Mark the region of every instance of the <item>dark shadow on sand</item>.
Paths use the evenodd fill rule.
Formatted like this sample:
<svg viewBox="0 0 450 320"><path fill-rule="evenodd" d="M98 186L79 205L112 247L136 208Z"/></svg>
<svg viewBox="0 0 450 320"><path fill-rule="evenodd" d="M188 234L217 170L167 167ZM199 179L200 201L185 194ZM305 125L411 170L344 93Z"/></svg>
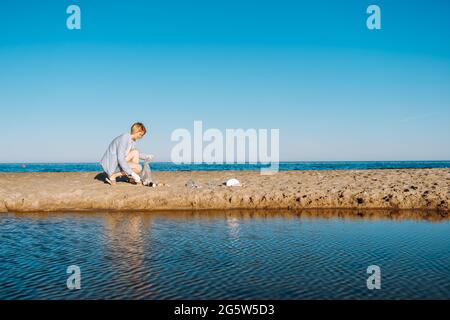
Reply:
<svg viewBox="0 0 450 320"><path fill-rule="evenodd" d="M107 174L104 172L100 173L98 173L94 178L94 179L102 182L106 184L107 184L106 179L107 178ZM127 183L129 182L129 178L126 176L121 176L116 179L116 182L123 182Z"/></svg>

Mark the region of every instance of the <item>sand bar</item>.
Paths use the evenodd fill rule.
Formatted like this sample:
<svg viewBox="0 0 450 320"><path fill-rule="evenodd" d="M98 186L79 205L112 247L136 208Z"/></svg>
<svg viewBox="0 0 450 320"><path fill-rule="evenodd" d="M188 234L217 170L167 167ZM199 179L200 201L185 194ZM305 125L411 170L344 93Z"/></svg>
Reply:
<svg viewBox="0 0 450 320"><path fill-rule="evenodd" d="M98 172L52 173L0 173L0 212L79 211L116 210L120 211L133 210L145 211L207 209L287 209L291 210L308 208L385 209L407 209L438 210L446 216L450 209L450 169L387 169L383 170L340 170L318 171L283 171L271 176L262 176L259 171L233 171L153 172L155 181L169 183L169 186L153 188L133 185L121 181L112 187L98 180ZM220 184L230 178L237 178L244 184L240 187L227 187ZM193 178L202 188L189 188L184 184Z"/></svg>

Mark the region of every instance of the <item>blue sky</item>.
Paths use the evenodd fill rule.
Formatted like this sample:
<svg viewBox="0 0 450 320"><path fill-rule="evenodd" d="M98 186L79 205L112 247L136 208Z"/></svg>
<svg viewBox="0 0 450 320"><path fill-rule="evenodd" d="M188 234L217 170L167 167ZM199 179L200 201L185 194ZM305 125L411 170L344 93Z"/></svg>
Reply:
<svg viewBox="0 0 450 320"><path fill-rule="evenodd" d="M0 108L2 118L0 148L0 162L71 162L99 160L111 139L123 132L135 121L143 121L150 129L150 135L139 142L141 149L157 156L155 160L168 161L174 142L169 141L171 132L178 128L193 129L193 120L202 120L204 128L280 128L280 160L450 160L450 2L417 0L275 1L218 0L200 1L77 1L3 0L0 4ZM366 28L366 8L371 4L380 5L382 15L382 30L371 31ZM71 3L81 7L82 30L66 29L66 9Z"/></svg>

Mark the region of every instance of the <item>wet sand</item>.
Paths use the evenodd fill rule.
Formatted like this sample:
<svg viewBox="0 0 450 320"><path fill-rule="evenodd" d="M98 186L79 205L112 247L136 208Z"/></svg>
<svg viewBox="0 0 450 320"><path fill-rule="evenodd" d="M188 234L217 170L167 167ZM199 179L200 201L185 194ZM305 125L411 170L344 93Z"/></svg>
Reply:
<svg viewBox="0 0 450 320"><path fill-rule="evenodd" d="M156 181L170 184L167 186L154 188L132 185L121 181L112 187L103 183L96 172L78 173L0 173L0 212L84 211L98 211L102 210L115 211L135 210L140 211L209 209L282 209L295 210L308 208L385 209L395 210L404 209L438 210L440 215L447 216L450 209L450 169L387 169L383 170L341 170L319 171L283 171L271 176L263 176L257 171L152 172ZM230 178L236 178L244 184L240 187L227 187L220 184ZM191 179L195 180L202 188L189 188L184 185ZM359 210L360 214L364 215L365 210Z"/></svg>
<svg viewBox="0 0 450 320"><path fill-rule="evenodd" d="M148 224L154 219L191 220L228 220L233 221L237 220L241 221L257 219L272 219L276 218L289 219L314 219L319 218L323 220L333 220L337 219L351 221L367 220L374 221L402 221L400 220L436 222L450 221L450 215L445 211L413 209L347 209L343 208L333 209L322 208L316 209L305 208L301 209L229 209L225 210L217 209L204 209L200 210L192 209L188 210L124 211L79 211L13 212L8 213L8 217L14 217L38 220L44 221L50 219L57 218L61 219L68 216L79 219L86 218L103 218L108 221L113 221L118 224L122 219L136 219Z"/></svg>

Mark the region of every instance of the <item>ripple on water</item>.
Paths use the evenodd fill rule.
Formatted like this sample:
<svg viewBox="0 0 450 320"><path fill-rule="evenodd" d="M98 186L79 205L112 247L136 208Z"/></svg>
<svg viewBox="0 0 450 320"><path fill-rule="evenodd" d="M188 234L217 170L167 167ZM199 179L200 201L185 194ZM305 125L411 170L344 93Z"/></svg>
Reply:
<svg viewBox="0 0 450 320"><path fill-rule="evenodd" d="M0 216L0 299L125 299L372 299L422 299L427 298L450 299L450 223L446 217L434 222L420 219L431 215L418 213L417 220L408 212L406 220L392 220L376 214L367 219L352 217L351 212L328 213L321 218L310 218L308 214L266 213L215 212L203 215L180 213L113 213L91 214L7 214ZM82 290L66 290L66 267L73 264L80 266L82 273ZM366 288L367 268L371 264L380 265L382 272L382 290L370 291Z"/></svg>

